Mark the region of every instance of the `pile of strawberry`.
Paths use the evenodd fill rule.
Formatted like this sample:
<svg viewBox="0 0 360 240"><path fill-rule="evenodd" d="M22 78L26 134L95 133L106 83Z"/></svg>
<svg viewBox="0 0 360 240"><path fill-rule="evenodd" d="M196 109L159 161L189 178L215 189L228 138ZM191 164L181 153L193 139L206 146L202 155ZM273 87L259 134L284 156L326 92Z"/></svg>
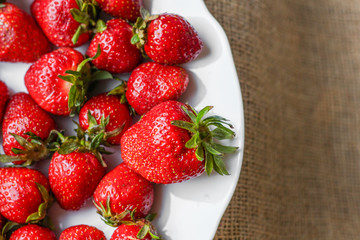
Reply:
<svg viewBox="0 0 360 240"><path fill-rule="evenodd" d="M110 240L133 239L161 239L151 221L156 216L150 212L154 199L153 183L164 184L180 183L198 176L205 172L209 175L214 170L223 176L228 174L222 159L224 154L235 152L237 148L221 145L218 140L231 139L235 135L226 119L219 116L205 116L213 107L206 107L199 111L186 104L177 101L187 88L189 81L188 71L178 65L194 60L202 50L203 44L194 28L181 16L173 14L152 15L141 7L141 0L34 0L31 6L32 17L13 4L0 0L0 61L32 63L23 80L29 93L15 93L10 97L5 83L0 81L0 118L2 122L3 150L5 154L0 156L0 162L7 164L0 169L0 239L56 239L51 221L47 216L47 210L55 200L64 210L79 210L89 198L93 197L94 211L98 212L105 223L116 228ZM80 223L63 231L58 239L106 239L103 232L96 228ZM114 74L131 72L130 78L114 89L88 99L88 90L95 82L107 79L117 79ZM75 122L77 127L76 136L66 136L63 130L58 129L52 115L71 116L79 115L79 123ZM123 162L108 173L105 155L110 147L117 148L120 143ZM47 177L36 169L36 162L51 159ZM85 57L73 48L84 44L90 41ZM99 17L100 9L116 18L104 22ZM141 119L132 125L135 114L141 115Z"/></svg>

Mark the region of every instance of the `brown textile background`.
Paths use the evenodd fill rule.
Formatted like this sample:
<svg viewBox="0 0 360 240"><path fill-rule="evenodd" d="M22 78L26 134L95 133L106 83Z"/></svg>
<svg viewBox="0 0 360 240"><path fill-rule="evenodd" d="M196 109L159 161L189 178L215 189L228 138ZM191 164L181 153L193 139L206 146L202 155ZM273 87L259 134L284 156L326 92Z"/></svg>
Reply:
<svg viewBox="0 0 360 240"><path fill-rule="evenodd" d="M245 152L243 167L237 190L221 222L215 240L254 239L360 239L360 57L360 1L342 0L205 0L207 6L226 31L232 48L242 89L245 112L246 131Z"/></svg>

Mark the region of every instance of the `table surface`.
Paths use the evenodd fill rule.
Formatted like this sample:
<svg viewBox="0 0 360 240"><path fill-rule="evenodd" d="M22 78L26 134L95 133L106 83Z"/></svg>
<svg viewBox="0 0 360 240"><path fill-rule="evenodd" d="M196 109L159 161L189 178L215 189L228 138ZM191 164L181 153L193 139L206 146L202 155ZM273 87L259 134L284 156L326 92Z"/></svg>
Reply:
<svg viewBox="0 0 360 240"><path fill-rule="evenodd" d="M360 210L359 204L360 196L360 144L360 90L360 3L355 1L321 0L316 1L308 0L257 0L245 1L205 0L210 11L225 29L231 45L242 89L245 114L245 151L242 171L236 191L218 229L215 239L219 240L248 239L358 239L359 234Z"/></svg>

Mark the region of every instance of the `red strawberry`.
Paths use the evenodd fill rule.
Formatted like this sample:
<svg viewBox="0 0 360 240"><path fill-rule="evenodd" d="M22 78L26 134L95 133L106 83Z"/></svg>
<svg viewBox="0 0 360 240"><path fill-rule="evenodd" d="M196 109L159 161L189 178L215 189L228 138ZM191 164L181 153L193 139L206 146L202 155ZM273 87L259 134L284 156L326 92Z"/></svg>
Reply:
<svg viewBox="0 0 360 240"><path fill-rule="evenodd" d="M124 225L120 225L114 232L110 240L141 240L139 239L146 240L153 240L154 238L153 239L149 233L148 232L145 236L141 236L141 238L136 237L141 229L141 226L133 225L128 225L122 224Z"/></svg>
<svg viewBox="0 0 360 240"><path fill-rule="evenodd" d="M132 73L128 81L126 95L127 100L137 113L142 115L158 104L168 100L177 100L186 89L189 81L188 75L185 69L177 66L167 66L152 62L147 62L137 67Z"/></svg>
<svg viewBox="0 0 360 240"><path fill-rule="evenodd" d="M100 230L94 227L86 225L77 225L68 228L63 231L60 236L59 240L106 240L104 233Z"/></svg>
<svg viewBox="0 0 360 240"><path fill-rule="evenodd" d="M115 17L125 19L130 21L135 22L140 15L140 8L142 4L142 0L127 0L123 1L111 0L96 0L99 4L101 9L107 13Z"/></svg>
<svg viewBox="0 0 360 240"><path fill-rule="evenodd" d="M150 211L154 197L154 190L151 183L133 171L125 164L121 163L104 177L99 184L94 193L94 203L100 215L102 215L104 222L112 226L118 226L121 220L128 215L128 211L136 210L135 215L136 218L145 217Z"/></svg>
<svg viewBox="0 0 360 240"><path fill-rule="evenodd" d="M129 109L127 105L121 102L121 97L119 96L108 95L104 93L91 98L88 102L87 101L80 111L79 116L79 123L82 128L91 132L93 131L96 135L100 134L104 134L103 138L107 140L110 144L120 144L121 137L124 131L128 129L132 120ZM91 113L90 120L88 113Z"/></svg>
<svg viewBox="0 0 360 240"><path fill-rule="evenodd" d="M15 157L0 156L0 161L8 162L8 161L21 161L15 163L21 163L27 160L29 165L34 160L40 160L48 156L49 152L46 147L46 142L52 130L56 128L56 125L54 121L45 111L40 108L28 94L24 93L18 93L12 96L7 106L2 126L3 146L5 154ZM35 139L39 141L31 141Z"/></svg>
<svg viewBox="0 0 360 240"><path fill-rule="evenodd" d="M234 136L234 132L224 126L227 120L217 116L211 116L202 120L202 118L212 107L207 107L197 113L188 106L182 103L174 101L168 101L159 104L146 113L140 120L126 131L121 140L121 151L123 160L134 170L150 181L157 183L162 183L166 184L180 182L196 177L203 173L205 169L209 175L214 168L219 174L228 174L223 163L221 158L224 153L229 153L234 152L237 148L223 146L213 141L213 138L222 139L231 138ZM209 130L211 125L218 127L214 130Z"/></svg>
<svg viewBox="0 0 360 240"><path fill-rule="evenodd" d="M141 54L139 50L130 42L132 35L132 29L130 25L123 20L119 19L112 19L107 22L105 27L98 32L93 38L87 51L87 55L91 57L94 56L97 50L97 47L100 43L101 52L100 56L92 62L98 69L102 69L108 71L112 73L122 73L131 71L140 63L141 59Z"/></svg>
<svg viewBox="0 0 360 240"><path fill-rule="evenodd" d="M31 225L26 225L18 229L12 233L10 239L8 240L56 240L56 236L55 235L50 229L33 224L29 224Z"/></svg>
<svg viewBox="0 0 360 240"><path fill-rule="evenodd" d="M31 16L13 4L9 3L0 3L0 61L17 62L34 62L42 55L50 51L50 45L46 38Z"/></svg>
<svg viewBox="0 0 360 240"><path fill-rule="evenodd" d="M91 153L73 152L66 154L59 154L57 151L53 156L49 168L49 180L52 191L61 207L67 210L78 210L84 205L86 200L91 197L98 184L105 173L105 168L100 163L98 159Z"/></svg>
<svg viewBox="0 0 360 240"><path fill-rule="evenodd" d="M158 16L152 16L145 10L141 10L142 18L138 18L138 20L134 26L133 32L135 33L131 41L141 49L144 48L146 55L156 62L170 65L186 63L195 59L200 53L203 47L203 44L196 31L190 23L181 16L174 14L165 13Z"/></svg>
<svg viewBox="0 0 360 240"><path fill-rule="evenodd" d="M95 24L95 20L88 20L91 19L95 19L97 14L94 17L93 10L97 8L95 6L91 0L80 1L72 0L35 0L31 6L31 11L36 20L49 40L55 45L61 47L72 47L81 45L88 41L90 37L90 31L87 30L87 26L91 23Z"/></svg>
<svg viewBox="0 0 360 240"><path fill-rule="evenodd" d="M93 59L92 58L84 59L81 53L71 48L61 48L43 56L29 68L25 76L25 84L29 93L32 97L43 109L56 115L71 115L77 111L79 111L86 98L86 91L91 82L97 79L91 73L90 65L87 62ZM106 77L111 78L111 76L106 75ZM93 57L97 57L99 53L98 54Z"/></svg>
<svg viewBox="0 0 360 240"><path fill-rule="evenodd" d="M8 89L5 83L1 81L0 82L0 123L3 117L6 104L9 98L9 94Z"/></svg>
<svg viewBox="0 0 360 240"><path fill-rule="evenodd" d="M50 201L48 191L50 190L47 178L40 172L34 169L22 168L0 168L0 213L9 220L18 223L32 223L40 220L44 218L46 209L48 206Z"/></svg>

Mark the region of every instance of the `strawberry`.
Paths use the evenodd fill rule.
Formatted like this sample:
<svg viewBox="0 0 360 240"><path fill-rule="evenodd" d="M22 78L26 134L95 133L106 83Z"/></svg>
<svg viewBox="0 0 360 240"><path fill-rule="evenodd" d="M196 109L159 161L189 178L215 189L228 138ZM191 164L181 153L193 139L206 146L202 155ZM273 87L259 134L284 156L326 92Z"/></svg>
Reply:
<svg viewBox="0 0 360 240"><path fill-rule="evenodd" d="M128 129L132 120L128 106L121 101L121 97L112 95L108 95L104 93L94 97L87 101L80 111L79 116L79 122L81 127L85 130L92 132L96 135L103 134L104 139L111 144L120 144L121 137L124 131Z"/></svg>
<svg viewBox="0 0 360 240"><path fill-rule="evenodd" d="M185 19L181 16L174 14L165 13L160 15L156 15L150 16L149 12L142 8L141 11L142 18L139 17L133 28L134 35L131 40L131 42L144 52L150 58L154 61L160 63L172 65L186 63L195 59L200 53L203 47L202 41L193 26Z"/></svg>
<svg viewBox="0 0 360 240"><path fill-rule="evenodd" d="M228 173L221 158L224 153L233 153L237 148L224 146L214 142L213 138L220 139L228 139L234 137L234 132L223 125L228 125L227 120L218 116L211 116L202 120L202 118L212 107L206 107L198 113L189 106L176 101L168 101L159 104L146 113L140 120L126 131L121 140L121 152L123 160L135 171L150 181L157 183L162 183L167 184L185 181L200 175L206 170L209 175L214 168L218 173L223 175ZM216 127L213 131L210 126Z"/></svg>
<svg viewBox="0 0 360 240"><path fill-rule="evenodd" d="M95 0L83 0L79 1L75 0L35 0L31 6L31 12L47 37L54 45L61 47L73 47L82 45L89 40L91 33L88 29L91 25L96 26L97 10L96 5L97 5Z"/></svg>
<svg viewBox="0 0 360 240"><path fill-rule="evenodd" d="M115 17L120 18L134 22L136 21L139 16L140 18L140 8L142 4L142 0L127 0L123 1L111 0L96 0L100 6L101 9L107 13Z"/></svg>
<svg viewBox="0 0 360 240"><path fill-rule="evenodd" d="M53 156L49 168L49 180L52 191L61 207L67 210L79 210L84 205L86 200L91 197L100 180L101 180L105 173L105 168L100 163L98 159L91 153L73 152L66 154L59 154L57 151Z"/></svg>
<svg viewBox="0 0 360 240"><path fill-rule="evenodd" d="M55 235L50 229L33 224L29 224L31 225L26 225L22 227L21 227L12 233L11 236L9 240L56 240L56 236Z"/></svg>
<svg viewBox="0 0 360 240"><path fill-rule="evenodd" d="M8 89L5 83L1 81L0 82L0 122L2 121L2 117L3 117L6 104L9 98L9 94Z"/></svg>
<svg viewBox="0 0 360 240"><path fill-rule="evenodd" d="M100 230L92 226L84 225L77 225L68 228L63 231L60 236L59 240L106 240L104 233Z"/></svg>
<svg viewBox="0 0 360 240"><path fill-rule="evenodd" d="M111 226L117 226L121 224L121 220L126 219L128 212L136 209L135 217L138 218L145 217L150 211L154 197L154 190L151 183L130 169L125 163L121 163L104 177L99 184L94 193L94 204L105 223Z"/></svg>
<svg viewBox="0 0 360 240"><path fill-rule="evenodd" d="M94 56L97 50L97 47L100 43L101 52L100 56L92 62L98 69L102 69L108 71L112 73L122 73L131 71L140 63L141 59L141 54L139 50L133 45L130 42L132 35L132 29L130 25L123 20L119 19L113 19L104 24L98 26L102 26L92 40L88 49L87 50L87 55L91 57Z"/></svg>
<svg viewBox="0 0 360 240"><path fill-rule="evenodd" d="M73 115L74 113L79 111L86 98L86 92L91 82L98 79L101 74L105 73L105 78L111 78L111 75L108 75L104 72L97 72L92 75L89 63L93 58L84 59L81 53L71 48L61 48L43 56L28 69L25 76L25 84L29 93L35 101L41 107L45 110L56 115ZM94 57L98 56L99 52Z"/></svg>
<svg viewBox="0 0 360 240"><path fill-rule="evenodd" d="M1 3L2 1L0 3L0 61L15 62L34 62L42 55L50 51L50 44L31 16L13 4L9 3Z"/></svg>
<svg viewBox="0 0 360 240"><path fill-rule="evenodd" d="M153 240L153 239L149 233L148 233L140 238L137 237L138 234L141 229L141 227L136 225L128 225L122 224L124 225L120 225L114 232L110 239L111 240L130 240L128 239L135 240L141 239L146 240Z"/></svg>
<svg viewBox="0 0 360 240"><path fill-rule="evenodd" d="M50 132L56 128L55 121L42 109L41 109L27 93L18 93L12 96L7 106L2 126L3 146L6 155L0 156L0 161L5 162L14 162L18 164L25 162L25 165L29 165L33 161L37 161L46 158L49 154L47 146L52 138Z"/></svg>
<svg viewBox="0 0 360 240"><path fill-rule="evenodd" d="M130 105L134 108L137 113L142 115L161 102L169 100L177 100L186 89L189 81L188 75L185 69L177 66L168 66L152 62L147 62L137 67L132 73L128 81L127 85L126 98Z"/></svg>
<svg viewBox="0 0 360 240"><path fill-rule="evenodd" d="M0 168L0 213L9 220L18 223L34 223L44 218L46 213L46 210L50 203L50 197L48 191L50 190L47 178L40 172L34 169L22 168Z"/></svg>

